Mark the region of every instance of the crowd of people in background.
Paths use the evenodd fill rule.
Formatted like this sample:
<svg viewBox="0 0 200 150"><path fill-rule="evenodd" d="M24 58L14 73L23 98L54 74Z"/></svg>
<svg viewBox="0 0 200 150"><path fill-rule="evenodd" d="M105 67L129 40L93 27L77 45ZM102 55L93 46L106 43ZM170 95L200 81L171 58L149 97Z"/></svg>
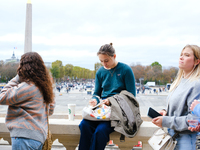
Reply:
<svg viewBox="0 0 200 150"><path fill-rule="evenodd" d="M93 90L94 88L94 81L90 82L75 82L71 83L73 82L68 82L56 83L56 88L58 92L61 92L61 90L65 90L63 91L68 93L72 90L79 90L80 92L85 91L88 89Z"/></svg>
<svg viewBox="0 0 200 150"><path fill-rule="evenodd" d="M62 92L60 91L63 90L68 93L72 90L79 90L80 92L88 90L88 89L93 90L94 90L94 83L88 82L76 82L72 83L68 82L64 82L60 83L56 83L56 88L58 92ZM140 86L136 87L136 93L139 94L145 94L145 92L146 90L146 93L151 94L158 94L162 92L168 92L169 90L165 87L149 87L147 90L143 84L140 88Z"/></svg>
<svg viewBox="0 0 200 150"><path fill-rule="evenodd" d="M136 87L137 93L138 94L145 94L145 91L149 92L147 93L150 94L157 94L163 92L168 92L168 89L165 87L157 87L147 88L146 90L145 86L140 86L142 87Z"/></svg>

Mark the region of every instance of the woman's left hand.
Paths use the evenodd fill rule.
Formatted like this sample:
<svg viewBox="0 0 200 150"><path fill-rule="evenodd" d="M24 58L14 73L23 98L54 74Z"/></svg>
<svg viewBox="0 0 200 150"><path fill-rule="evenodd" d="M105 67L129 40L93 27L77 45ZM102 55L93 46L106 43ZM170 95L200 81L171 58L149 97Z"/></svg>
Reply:
<svg viewBox="0 0 200 150"><path fill-rule="evenodd" d="M200 102L198 100L194 100L191 105L190 108L193 112L195 106L198 104L200 104Z"/></svg>
<svg viewBox="0 0 200 150"><path fill-rule="evenodd" d="M162 122L163 116L158 116L160 117L157 117L152 120L152 124L153 123L159 127L162 127Z"/></svg>
<svg viewBox="0 0 200 150"><path fill-rule="evenodd" d="M200 125L198 125L198 126L194 128L195 127L188 127L188 131L189 130L193 132L200 132Z"/></svg>
<svg viewBox="0 0 200 150"><path fill-rule="evenodd" d="M109 100L108 99L104 99L106 100L103 100L103 102L105 105L110 106L111 105Z"/></svg>

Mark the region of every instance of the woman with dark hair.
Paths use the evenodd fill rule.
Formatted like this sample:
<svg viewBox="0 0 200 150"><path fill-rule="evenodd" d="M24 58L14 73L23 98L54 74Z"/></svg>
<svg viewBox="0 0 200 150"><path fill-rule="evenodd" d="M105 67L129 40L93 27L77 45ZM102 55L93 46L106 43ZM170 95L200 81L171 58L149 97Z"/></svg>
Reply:
<svg viewBox="0 0 200 150"><path fill-rule="evenodd" d="M28 52L21 56L20 64L17 70L17 74L2 90L0 94L0 105L8 105L8 109L6 119L6 125L10 132L12 143L12 149L14 150L18 149L19 150L42 150L43 144L47 137L47 132L48 128L47 121L47 112L49 112L49 115L52 115L54 110L55 104L51 77L41 57L38 53L34 52Z"/></svg>
<svg viewBox="0 0 200 150"><path fill-rule="evenodd" d="M99 97L103 99L105 105L110 105L110 101L107 98L119 93L123 90L126 90L136 96L135 80L134 75L131 68L127 65L123 63L119 62L116 61L116 57L115 50L112 45L112 43L108 44L106 44L100 47L99 51L98 51L97 55L103 66L97 71L95 79L95 88L93 96L89 103L92 107L96 105L100 102ZM109 140L109 134L113 132L115 127L111 127L111 122L109 121L91 121L83 119L80 124L79 126L81 133L79 145L79 150L104 150L106 145Z"/></svg>

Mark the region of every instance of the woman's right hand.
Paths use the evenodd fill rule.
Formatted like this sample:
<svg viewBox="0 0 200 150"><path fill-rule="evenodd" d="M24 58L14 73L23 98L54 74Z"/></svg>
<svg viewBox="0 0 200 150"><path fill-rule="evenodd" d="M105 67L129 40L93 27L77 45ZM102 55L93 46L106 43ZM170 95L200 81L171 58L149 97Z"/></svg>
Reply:
<svg viewBox="0 0 200 150"><path fill-rule="evenodd" d="M159 127L162 128L162 124L163 116L159 116L157 117L153 119L152 118L152 123L153 123Z"/></svg>
<svg viewBox="0 0 200 150"><path fill-rule="evenodd" d="M166 116L167 113L166 110L162 110L158 112L163 116Z"/></svg>
<svg viewBox="0 0 200 150"><path fill-rule="evenodd" d="M89 105L93 107L97 105L97 103L96 99L93 99L89 101Z"/></svg>

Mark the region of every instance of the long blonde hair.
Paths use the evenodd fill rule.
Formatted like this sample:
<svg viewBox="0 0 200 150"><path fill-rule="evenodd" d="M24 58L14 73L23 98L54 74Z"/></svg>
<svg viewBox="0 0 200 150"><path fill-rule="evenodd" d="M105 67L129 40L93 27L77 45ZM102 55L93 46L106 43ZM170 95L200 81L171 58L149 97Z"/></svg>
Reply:
<svg viewBox="0 0 200 150"><path fill-rule="evenodd" d="M195 62L199 59L200 61L200 47L196 45L186 45L182 50L181 52L184 52L182 51L186 48L190 48L193 52L194 56L194 60ZM181 79L183 75L183 70L179 68L179 70L177 74L176 78L172 84L169 91L171 92L172 91L180 84ZM193 81L199 79L200 79L200 64L196 64L198 65L194 66L193 72L191 74L189 78L189 81Z"/></svg>

